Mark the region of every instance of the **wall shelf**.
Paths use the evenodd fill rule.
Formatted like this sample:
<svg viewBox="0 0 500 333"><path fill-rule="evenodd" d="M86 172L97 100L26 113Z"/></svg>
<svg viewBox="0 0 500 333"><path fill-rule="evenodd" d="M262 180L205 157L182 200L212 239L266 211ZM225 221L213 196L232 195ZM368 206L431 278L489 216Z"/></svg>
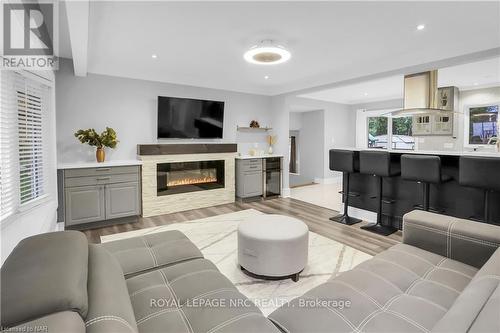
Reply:
<svg viewBox="0 0 500 333"><path fill-rule="evenodd" d="M245 127L237 126L237 131L246 132L266 132L272 130L272 128L268 127L261 127L257 128L249 127Z"/></svg>

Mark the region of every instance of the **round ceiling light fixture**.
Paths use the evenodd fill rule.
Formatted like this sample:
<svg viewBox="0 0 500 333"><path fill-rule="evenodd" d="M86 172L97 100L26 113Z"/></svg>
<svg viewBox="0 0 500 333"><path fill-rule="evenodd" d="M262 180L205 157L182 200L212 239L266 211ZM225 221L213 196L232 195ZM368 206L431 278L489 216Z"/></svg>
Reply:
<svg viewBox="0 0 500 333"><path fill-rule="evenodd" d="M264 65L273 65L283 63L287 61L291 58L291 53L282 46L274 43L272 40L265 40L252 47L244 53L244 58L247 62L255 64Z"/></svg>

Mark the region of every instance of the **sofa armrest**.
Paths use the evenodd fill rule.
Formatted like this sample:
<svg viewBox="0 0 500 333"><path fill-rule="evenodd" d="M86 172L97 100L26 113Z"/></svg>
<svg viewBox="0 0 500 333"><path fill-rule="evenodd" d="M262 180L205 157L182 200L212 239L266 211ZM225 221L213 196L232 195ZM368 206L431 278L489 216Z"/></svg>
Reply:
<svg viewBox="0 0 500 333"><path fill-rule="evenodd" d="M500 226L482 223L423 211L415 210L404 215L403 220L403 243L411 245L479 268L488 260L493 253L500 245Z"/></svg>

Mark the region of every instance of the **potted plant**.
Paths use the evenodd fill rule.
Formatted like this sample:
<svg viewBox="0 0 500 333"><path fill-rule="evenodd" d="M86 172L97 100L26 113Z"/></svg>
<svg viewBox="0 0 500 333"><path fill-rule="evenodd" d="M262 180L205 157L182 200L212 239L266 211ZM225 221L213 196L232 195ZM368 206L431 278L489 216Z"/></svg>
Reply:
<svg viewBox="0 0 500 333"><path fill-rule="evenodd" d="M108 147L114 149L119 141L117 139L116 133L114 129L107 127L100 135L92 128L84 130L79 130L74 134L77 139L82 143L97 147L96 152L96 158L97 162L104 162L105 156L104 147Z"/></svg>

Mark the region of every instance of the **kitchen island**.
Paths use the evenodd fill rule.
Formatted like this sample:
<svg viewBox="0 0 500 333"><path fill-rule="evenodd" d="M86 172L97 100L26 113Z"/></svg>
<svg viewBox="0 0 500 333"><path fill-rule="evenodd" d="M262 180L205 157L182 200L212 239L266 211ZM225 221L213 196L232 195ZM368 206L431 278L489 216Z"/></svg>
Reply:
<svg viewBox="0 0 500 333"><path fill-rule="evenodd" d="M463 218L468 218L482 219L484 207L484 193L481 189L462 186L458 183L459 175L459 161L461 156L472 156L494 158L500 159L500 154L492 152L479 152L465 151L461 152L449 151L418 151L392 150L388 152L394 156L395 163L400 163L400 156L404 154L419 154L440 156L442 166L442 173L451 177L450 181L443 183L430 185L430 208L443 214ZM422 185L413 181L404 180L399 176L383 179L383 198L392 202L383 204L383 210L382 223L401 229L403 215L422 203L423 191ZM349 198L349 206L372 212L377 212L378 179L368 174L352 173L350 177L350 191L360 195ZM490 199L490 220L500 224L500 192L491 192ZM500 177L500 170L494 174L485 174L484 177ZM357 148L338 148L348 150L359 151L364 150Z"/></svg>

